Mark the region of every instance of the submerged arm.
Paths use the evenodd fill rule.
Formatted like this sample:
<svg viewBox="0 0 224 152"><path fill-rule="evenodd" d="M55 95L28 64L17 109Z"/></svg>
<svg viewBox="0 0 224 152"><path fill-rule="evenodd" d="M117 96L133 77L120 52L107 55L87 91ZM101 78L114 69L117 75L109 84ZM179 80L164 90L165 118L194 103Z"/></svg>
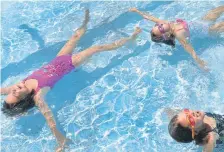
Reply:
<svg viewBox="0 0 224 152"><path fill-rule="evenodd" d="M190 45L186 39L181 37L182 38L176 37L181 44L184 48L192 57L199 65L199 66L205 70L209 70L206 68L206 65L204 61L198 57L196 53L191 45L191 43Z"/></svg>
<svg viewBox="0 0 224 152"><path fill-rule="evenodd" d="M144 12L139 11L137 8L131 8L130 10L131 12L135 12L142 16L144 16L142 17L148 20L152 20L151 21L156 23L161 22L168 22L166 20L162 20L155 17L151 15Z"/></svg>
<svg viewBox="0 0 224 152"><path fill-rule="evenodd" d="M46 103L45 103L44 99L40 95L36 95L34 99L35 101L36 106L38 107L41 113L42 113L46 120L52 132L56 138L57 141L60 147L64 147L65 145L66 139L60 132L56 127L56 123L54 119L53 115L50 109Z"/></svg>

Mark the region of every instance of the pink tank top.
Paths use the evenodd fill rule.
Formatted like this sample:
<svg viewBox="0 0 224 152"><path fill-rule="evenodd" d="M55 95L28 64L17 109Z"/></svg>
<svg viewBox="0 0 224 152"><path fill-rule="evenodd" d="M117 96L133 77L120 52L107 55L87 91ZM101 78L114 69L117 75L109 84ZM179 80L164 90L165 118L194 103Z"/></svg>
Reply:
<svg viewBox="0 0 224 152"><path fill-rule="evenodd" d="M24 79L24 81L31 79L34 79L38 81L38 85L35 91L37 93L41 88L46 87L50 87L52 88L56 82L60 80L63 76L70 72L75 68L72 63L72 55L61 55L63 56L59 56L54 59L49 63L46 65L45 65L38 70L33 72L31 75Z"/></svg>

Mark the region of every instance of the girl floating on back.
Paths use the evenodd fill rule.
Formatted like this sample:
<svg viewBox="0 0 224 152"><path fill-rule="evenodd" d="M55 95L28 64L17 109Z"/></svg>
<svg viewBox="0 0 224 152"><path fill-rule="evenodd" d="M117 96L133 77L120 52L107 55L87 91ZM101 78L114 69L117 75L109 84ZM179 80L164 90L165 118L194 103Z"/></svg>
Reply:
<svg viewBox="0 0 224 152"><path fill-rule="evenodd" d="M135 32L129 37L118 40L112 43L98 46L93 46L82 51L76 54L72 55L72 52L78 41L82 37L86 30L89 19L89 12L87 9L85 13L85 18L83 23L81 27L75 31L75 33L67 43L63 47L57 55L56 58L36 71L35 71L29 76L20 82L14 85L5 88L1 88L0 92L7 95L3 104L2 111L6 114L10 116L18 115L27 111L27 110L36 106L38 107L40 111L46 119L49 126L52 132L55 136L59 145L58 151L62 151L65 145L66 139L58 130L52 113L46 102L44 98L46 94L54 85L58 81L65 75L72 71L74 69L81 65L86 59L90 57L94 54L99 52L113 50L118 48L122 46L129 41L134 40L141 31L139 28L136 28Z"/></svg>
<svg viewBox="0 0 224 152"><path fill-rule="evenodd" d="M191 110L187 109L185 109L173 117L170 122L169 125L168 129L171 136L174 139L178 142L187 143L193 142L194 140L197 145L203 146L203 152L212 152L215 147L216 144L224 144L224 115L213 114L211 113L207 113L200 111Z"/></svg>
<svg viewBox="0 0 224 152"><path fill-rule="evenodd" d="M181 19L177 19L176 21L172 21L162 20L155 17L144 12L139 11L137 8L131 8L129 11L138 13L146 19L152 21L156 23L154 27L152 28L151 33L151 40L158 43L162 43L175 47L175 39L177 39L188 53L192 56L196 63L198 63L200 67L206 69L206 66L204 61L198 57L194 49L189 42L190 37L190 33L189 29L188 24L187 22ZM217 19L224 11L224 6L220 6L209 12L208 13L203 19L205 20L209 20L213 21ZM224 32L224 22L220 22L212 25L208 29L210 33Z"/></svg>

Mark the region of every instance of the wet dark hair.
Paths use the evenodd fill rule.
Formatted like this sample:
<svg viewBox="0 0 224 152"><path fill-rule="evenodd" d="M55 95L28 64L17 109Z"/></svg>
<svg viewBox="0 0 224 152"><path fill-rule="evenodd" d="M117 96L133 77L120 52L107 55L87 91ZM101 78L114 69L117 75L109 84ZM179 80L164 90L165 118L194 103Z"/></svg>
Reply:
<svg viewBox="0 0 224 152"><path fill-rule="evenodd" d="M195 134L195 139L192 138L192 131L191 129L187 127L183 127L181 124L177 123L178 115L175 115L171 120L168 127L169 133L173 139L174 139L178 142L187 143L192 142L194 140L196 145L200 145L204 143L206 139L206 137L208 134L208 133L212 131L211 128L208 132L207 128L209 127L206 127L202 130L196 135Z"/></svg>
<svg viewBox="0 0 224 152"><path fill-rule="evenodd" d="M1 109L3 113L7 115L8 116L14 116L22 114L35 106L35 103L33 98L35 94L35 92L33 89L26 97L15 104L13 105L14 104L9 104L4 101L2 109Z"/></svg>
<svg viewBox="0 0 224 152"><path fill-rule="evenodd" d="M192 141L193 141L192 136L192 132L190 128L181 126L178 122L177 124L178 115L175 115L171 120L168 127L169 133L173 139L174 139L178 142L188 143Z"/></svg>
<svg viewBox="0 0 224 152"><path fill-rule="evenodd" d="M207 137L209 136L207 136L209 132L214 131L211 129L207 130L207 128L204 128L204 129L200 131L196 136L195 134L195 144L197 145L201 145L205 142L207 142L208 138Z"/></svg>
<svg viewBox="0 0 224 152"><path fill-rule="evenodd" d="M163 37L159 37L156 35L151 31L151 40L154 42L159 43L163 43L173 47L175 47L175 37L172 33L170 36L172 38L168 40L164 40Z"/></svg>

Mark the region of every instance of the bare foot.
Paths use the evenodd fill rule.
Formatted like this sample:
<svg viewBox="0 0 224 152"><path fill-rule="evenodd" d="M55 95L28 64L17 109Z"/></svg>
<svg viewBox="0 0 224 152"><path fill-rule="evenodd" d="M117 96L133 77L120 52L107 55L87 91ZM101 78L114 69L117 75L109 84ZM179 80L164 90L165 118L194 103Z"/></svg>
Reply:
<svg viewBox="0 0 224 152"><path fill-rule="evenodd" d="M138 27L137 26L133 34L132 35L132 39L135 39L137 36L142 30Z"/></svg>

